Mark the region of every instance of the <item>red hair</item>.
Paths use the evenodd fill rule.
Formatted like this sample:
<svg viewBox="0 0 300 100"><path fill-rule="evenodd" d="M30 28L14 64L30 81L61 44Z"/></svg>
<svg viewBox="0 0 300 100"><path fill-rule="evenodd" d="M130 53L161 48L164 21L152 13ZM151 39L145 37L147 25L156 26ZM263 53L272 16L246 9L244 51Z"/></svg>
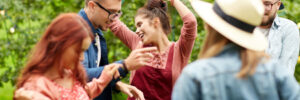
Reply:
<svg viewBox="0 0 300 100"><path fill-rule="evenodd" d="M59 76L63 78L65 65L69 65L64 62L63 55L68 48L74 45L76 53L75 55L66 55L73 58L72 60L75 64L74 68L72 71L74 78L81 83L82 86L85 87L87 80L87 76L85 71L80 61L80 54L82 51L82 43L85 38L89 37L93 40L93 35L89 26L83 18L78 15L74 13L70 13L68 14L62 14L53 20L46 30L41 39L36 45L31 53L31 57L29 58L27 63L18 79L17 84L17 89L23 86L26 81L30 76L38 74L42 74L52 67L57 67Z"/></svg>

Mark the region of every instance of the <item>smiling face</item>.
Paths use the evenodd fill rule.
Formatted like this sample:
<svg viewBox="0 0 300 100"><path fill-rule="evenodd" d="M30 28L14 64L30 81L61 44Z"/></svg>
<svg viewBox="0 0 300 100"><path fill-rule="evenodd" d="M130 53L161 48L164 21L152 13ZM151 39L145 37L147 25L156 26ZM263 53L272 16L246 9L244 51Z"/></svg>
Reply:
<svg viewBox="0 0 300 100"><path fill-rule="evenodd" d="M108 16L109 16L109 14L106 10L108 10L108 11L112 13L116 13L120 12L121 8L121 0L92 0L94 1L89 1L87 4L90 12L89 16L88 16L91 22L96 29L99 28L104 31L106 31L108 29L108 25L111 21ZM100 4L103 8L99 7ZM105 10L103 9L107 9Z"/></svg>
<svg viewBox="0 0 300 100"><path fill-rule="evenodd" d="M151 43L157 42L157 39L162 36L159 35L164 35L166 34L161 34L158 30L159 26L158 28L157 25L154 25L155 21L156 20L151 20L148 18L143 17L146 15L137 15L135 18L136 33L141 39L144 45L153 44Z"/></svg>

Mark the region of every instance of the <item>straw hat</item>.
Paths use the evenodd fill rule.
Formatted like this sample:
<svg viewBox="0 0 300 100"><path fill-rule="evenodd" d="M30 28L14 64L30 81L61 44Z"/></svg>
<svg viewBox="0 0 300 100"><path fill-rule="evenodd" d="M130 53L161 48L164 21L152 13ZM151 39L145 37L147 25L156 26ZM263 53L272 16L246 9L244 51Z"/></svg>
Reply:
<svg viewBox="0 0 300 100"><path fill-rule="evenodd" d="M255 27L261 24L264 12L264 7L261 0L215 0L215 1L214 5L210 3L198 0L190 0L191 4L194 9L198 14L204 21L215 29L221 34L230 40L239 45L245 48L252 50L259 51L263 51L267 48L268 44L266 37L258 30L254 29L257 28Z"/></svg>

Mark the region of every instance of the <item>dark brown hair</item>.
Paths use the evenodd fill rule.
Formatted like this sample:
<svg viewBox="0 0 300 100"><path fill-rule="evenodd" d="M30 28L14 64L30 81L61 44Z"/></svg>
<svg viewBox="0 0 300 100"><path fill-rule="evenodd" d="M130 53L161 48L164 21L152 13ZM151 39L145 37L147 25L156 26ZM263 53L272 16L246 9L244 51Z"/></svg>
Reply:
<svg viewBox="0 0 300 100"><path fill-rule="evenodd" d="M152 20L154 18L158 17L162 26L161 26L163 29L165 34L169 34L171 31L171 27L169 19L169 16L167 14L167 3L165 1L161 0L148 0L148 2L141 8L139 8L136 16L139 15L145 15L145 18L150 18Z"/></svg>
<svg viewBox="0 0 300 100"><path fill-rule="evenodd" d="M80 82L83 87L85 87L87 80L87 76L83 66L80 63L80 54L82 51L82 43L85 38L89 37L93 40L93 35L90 28L86 22L79 15L74 13L68 14L62 14L52 21L46 30L41 39L36 45L32 52L30 57L27 63L18 78L17 85L16 84L17 89L22 87L28 78L29 78L33 75L41 75L45 72L52 67L57 67L59 76L63 78L65 65L70 65L64 62L63 55L70 46L75 45L76 55L69 55L72 59L75 66L72 72L75 79ZM89 94L89 91L86 92Z"/></svg>

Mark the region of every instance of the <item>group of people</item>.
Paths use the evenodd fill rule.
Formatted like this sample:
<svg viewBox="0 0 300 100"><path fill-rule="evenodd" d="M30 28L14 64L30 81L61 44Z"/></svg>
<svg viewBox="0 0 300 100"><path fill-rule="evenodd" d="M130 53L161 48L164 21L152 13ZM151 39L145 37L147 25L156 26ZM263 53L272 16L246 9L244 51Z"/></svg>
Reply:
<svg viewBox="0 0 300 100"><path fill-rule="evenodd" d="M85 7L76 14L72 13L62 14L53 20L31 53L28 61L21 73L18 79L14 96L14 100L112 100L112 91L122 92L128 95L128 100L226 100L300 100L300 87L293 75L297 61L299 50L299 31L295 23L287 19L281 18L277 16L277 10L285 8L280 0L215 0L214 4L198 0L190 0L192 6L198 15L203 19L206 32L206 36L201 50L199 54L199 59L188 65L191 54L197 35L197 21L192 12L179 0L148 0L144 6L138 9L135 18L135 32L129 29L123 22L118 19L122 16L121 7L121 0L85 0ZM107 44L102 32L110 29L131 51L130 55L123 60L109 64ZM167 36L172 31L168 12L168 2L175 8L180 16L183 23L180 34L179 40L173 42L169 40ZM126 84L121 81L130 71L130 84Z"/></svg>

